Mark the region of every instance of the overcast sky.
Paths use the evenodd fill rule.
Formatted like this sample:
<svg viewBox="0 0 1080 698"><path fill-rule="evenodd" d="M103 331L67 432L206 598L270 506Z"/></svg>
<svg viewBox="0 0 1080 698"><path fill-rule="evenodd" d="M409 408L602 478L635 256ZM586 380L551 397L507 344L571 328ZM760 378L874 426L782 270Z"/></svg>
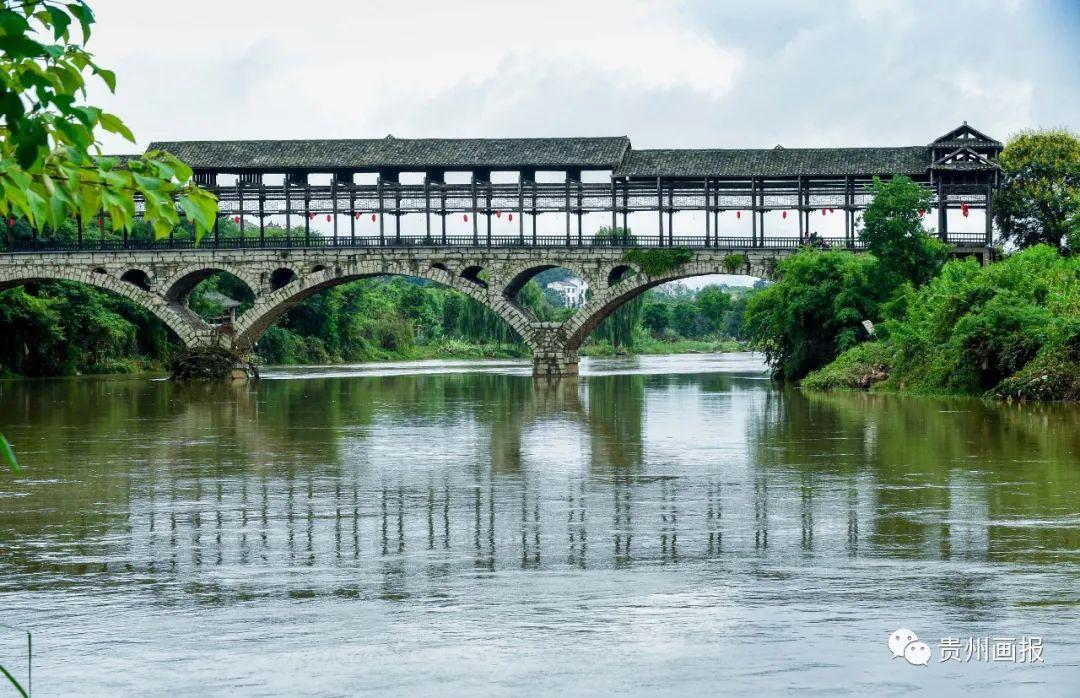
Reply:
<svg viewBox="0 0 1080 698"><path fill-rule="evenodd" d="M119 74L116 97L95 93L92 99L125 118L140 140L137 148L117 139L106 141L109 152L132 152L155 140L273 138L472 137L629 135L635 147L741 147L924 144L965 120L999 139L1027 127L1080 126L1080 2L1027 0L929 2L894 0L639 3L621 0L519 2L225 1L96 0L99 24L89 46L101 63Z"/></svg>

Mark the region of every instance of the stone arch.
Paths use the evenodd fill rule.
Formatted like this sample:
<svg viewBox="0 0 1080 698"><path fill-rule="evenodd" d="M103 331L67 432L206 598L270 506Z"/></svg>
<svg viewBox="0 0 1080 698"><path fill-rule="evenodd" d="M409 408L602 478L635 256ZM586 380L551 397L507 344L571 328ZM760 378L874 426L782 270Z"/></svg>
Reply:
<svg viewBox="0 0 1080 698"><path fill-rule="evenodd" d="M552 264L545 264L537 266L531 266L516 273L513 272L508 276L509 280L503 289L504 296L508 299L514 301L521 290L533 279L541 273L551 269L558 268L558 265Z"/></svg>
<svg viewBox="0 0 1080 698"><path fill-rule="evenodd" d="M165 300L170 303L186 306L188 297L197 285L204 280L218 273L229 273L241 280L249 289L253 295L257 295L260 288L259 280L253 277L244 269L236 267L230 264L219 264L212 261L205 264L191 265L179 270L167 279L161 286Z"/></svg>
<svg viewBox="0 0 1080 698"><path fill-rule="evenodd" d="M615 310L633 298L650 289L665 283L692 277L730 273L723 266L722 260L715 259L706 261L692 261L664 274L653 277L639 271L635 275L622 278L613 285L592 297L572 316L565 322L562 328L567 350L576 351L597 326ZM772 270L766 260L752 260L747 271L749 275L771 278Z"/></svg>
<svg viewBox="0 0 1080 698"><path fill-rule="evenodd" d="M44 266L40 267L29 266L16 269L0 270L0 289L16 286L36 281L55 281L60 280L77 282L112 292L125 297L150 311L175 333L184 345L189 347L206 343L213 332L212 328L192 313L184 313L160 297L133 284L110 275L99 273L97 269L89 270L77 270L72 268Z"/></svg>
<svg viewBox="0 0 1080 698"><path fill-rule="evenodd" d="M461 273L459 277L475 285L486 289L489 284L478 276L484 271L484 267L480 265L468 265Z"/></svg>
<svg viewBox="0 0 1080 698"><path fill-rule="evenodd" d="M151 291L152 277L146 270L139 268L131 268L124 272L119 278L123 281L132 284L145 291Z"/></svg>
<svg viewBox="0 0 1080 698"><path fill-rule="evenodd" d="M294 282L299 276L293 268L287 266L283 266L275 269L268 274L268 284L271 292L276 291ZM325 266L320 269L313 269L311 273L316 274L325 270Z"/></svg>
<svg viewBox="0 0 1080 698"><path fill-rule="evenodd" d="M628 277L639 272L639 271L629 264L620 264L611 268L607 275L607 283L609 287L613 286Z"/></svg>
<svg viewBox="0 0 1080 698"><path fill-rule="evenodd" d="M504 277L507 281L503 291L505 296L510 299L515 298L522 288L531 280L544 271L556 268L566 269L589 284L591 288L596 285L592 275L580 265L573 261L558 259L551 259L540 263L532 262L514 265L505 270Z"/></svg>
<svg viewBox="0 0 1080 698"><path fill-rule="evenodd" d="M255 305L238 318L235 324L234 346L241 351L249 350L264 332L287 312L305 300L328 288L366 278L381 276L409 276L429 280L467 295L484 305L508 322L515 331L528 341L530 318L518 308L486 289L446 271L402 263L366 261L355 263L343 268L328 269L299 278L294 282L255 299Z"/></svg>

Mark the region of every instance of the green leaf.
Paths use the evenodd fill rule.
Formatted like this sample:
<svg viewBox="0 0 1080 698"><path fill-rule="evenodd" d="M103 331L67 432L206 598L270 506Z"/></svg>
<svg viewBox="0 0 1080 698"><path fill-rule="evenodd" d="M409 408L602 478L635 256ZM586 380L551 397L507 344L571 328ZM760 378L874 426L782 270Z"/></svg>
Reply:
<svg viewBox="0 0 1080 698"><path fill-rule="evenodd" d="M113 71L100 68L96 70L96 74L105 82L111 92L115 93L116 81L115 73Z"/></svg>
<svg viewBox="0 0 1080 698"><path fill-rule="evenodd" d="M21 473L21 469L16 459L12 446L6 439L3 434L0 434L0 456L5 460L13 473Z"/></svg>
<svg viewBox="0 0 1080 698"><path fill-rule="evenodd" d="M45 10L47 12L52 25L55 39L67 38L67 34L68 28L71 22L71 17L62 8L51 6L46 6Z"/></svg>
<svg viewBox="0 0 1080 698"><path fill-rule="evenodd" d="M79 22L82 30L84 43L89 39L91 32L90 25L94 23L95 19L92 11L85 3L80 0L79 2L68 4L67 8L71 15L75 17Z"/></svg>
<svg viewBox="0 0 1080 698"><path fill-rule="evenodd" d="M120 135L130 142L135 143L136 139L128 127L124 124L120 118L112 114L102 112L100 118L100 124L106 131Z"/></svg>

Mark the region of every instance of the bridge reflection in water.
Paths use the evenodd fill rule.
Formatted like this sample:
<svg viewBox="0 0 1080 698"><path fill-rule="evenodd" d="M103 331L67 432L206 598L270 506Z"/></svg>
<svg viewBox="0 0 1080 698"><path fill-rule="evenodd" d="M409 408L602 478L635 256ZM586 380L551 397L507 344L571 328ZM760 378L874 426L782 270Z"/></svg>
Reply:
<svg viewBox="0 0 1080 698"><path fill-rule="evenodd" d="M860 396L816 397L767 389L755 374L595 375L546 387L516 374L474 373L276 380L207 394L162 383L85 380L3 386L0 403L15 427L33 483L1 486L26 496L6 499L0 530L7 551L2 587L143 587L174 601L177 587L204 601L274 596L338 595L394 599L443 593L450 579L515 570L601 569L713 564L752 571L817 558L842 562L863 556L918 560L1017 561L1077 560L1080 536L1066 504L1080 494L1080 474L1065 467L1066 453L1079 451L1074 412ZM957 603L979 592L951 590Z"/></svg>

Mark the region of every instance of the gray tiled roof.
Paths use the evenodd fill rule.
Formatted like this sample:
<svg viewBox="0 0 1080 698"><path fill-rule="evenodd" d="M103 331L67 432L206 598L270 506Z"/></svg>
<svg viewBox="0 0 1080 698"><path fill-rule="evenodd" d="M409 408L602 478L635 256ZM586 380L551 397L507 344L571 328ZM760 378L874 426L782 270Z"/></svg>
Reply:
<svg viewBox="0 0 1080 698"><path fill-rule="evenodd" d="M924 146L907 147L839 148L710 149L706 150L631 150L615 172L615 176L644 177L745 177L754 176L771 177L825 175L857 175L925 174L930 163L929 150Z"/></svg>
<svg viewBox="0 0 1080 698"><path fill-rule="evenodd" d="M611 169L620 162L629 146L628 137L569 138L449 139L409 139L389 137L378 139L320 140L180 141L151 143L148 149L167 150L195 168L221 170L263 169L340 169L375 170L381 168L417 169L432 168L507 168L530 167Z"/></svg>

